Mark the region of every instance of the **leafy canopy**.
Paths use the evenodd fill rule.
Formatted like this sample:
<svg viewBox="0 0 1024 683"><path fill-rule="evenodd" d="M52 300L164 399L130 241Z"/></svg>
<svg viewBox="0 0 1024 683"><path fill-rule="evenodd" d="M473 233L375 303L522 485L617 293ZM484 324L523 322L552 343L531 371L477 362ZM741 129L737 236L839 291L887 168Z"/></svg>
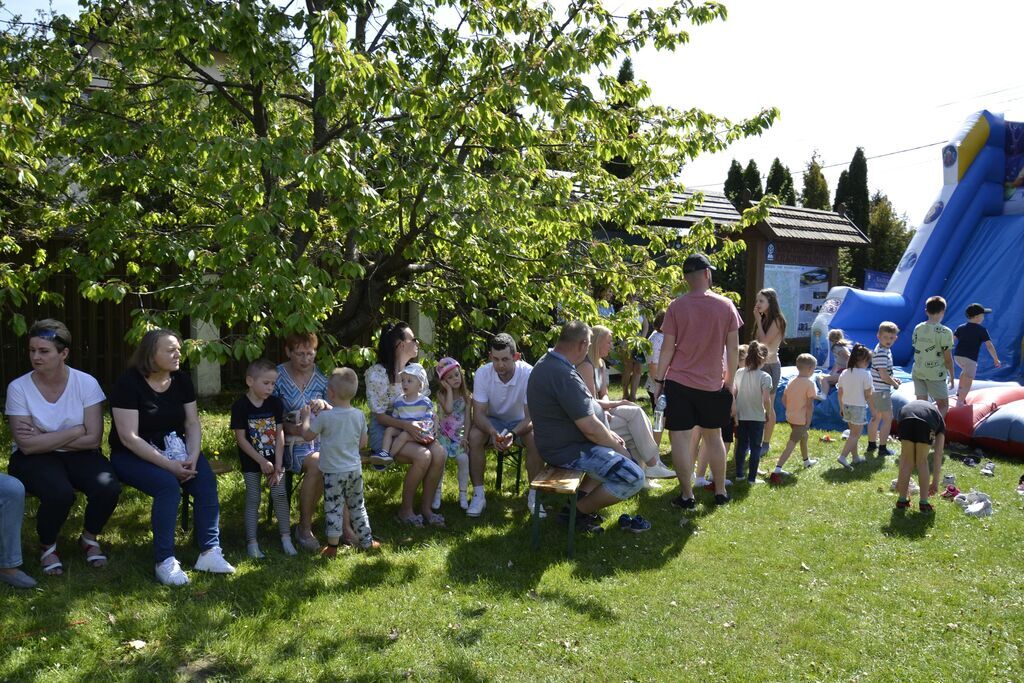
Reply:
<svg viewBox="0 0 1024 683"><path fill-rule="evenodd" d="M4 75L1 151L6 195L22 197L33 184L32 199L3 214L2 306L12 313L25 296L55 296L43 286L49 274L72 273L83 296L93 300L138 299L133 336L153 325L179 326L185 318L213 321L223 336L211 342L191 342L187 350L220 360L259 356L268 337L296 330L325 330L332 350L350 346L379 324L386 306L413 300L439 322L440 344L476 338L503 328L542 349L558 316L595 317L591 283L601 280L619 300L664 298L681 279L679 265L691 247L714 248L711 224L700 224L686 239L646 226L666 212L673 179L690 159L766 129L778 113L769 108L737 123L696 109L681 111L650 103L650 88L642 81L619 82L609 70L642 47L673 50L688 40L688 29L727 16L721 3L680 0L618 14L592 0L577 0L560 6L523 0L272 1L266 0L82 0L80 17L6 22L1 46ZM592 229L613 224L638 239L596 242ZM628 159L634 172L622 180L604 170L613 158ZM31 244L32 266L12 246ZM20 332L25 320L6 315Z"/></svg>

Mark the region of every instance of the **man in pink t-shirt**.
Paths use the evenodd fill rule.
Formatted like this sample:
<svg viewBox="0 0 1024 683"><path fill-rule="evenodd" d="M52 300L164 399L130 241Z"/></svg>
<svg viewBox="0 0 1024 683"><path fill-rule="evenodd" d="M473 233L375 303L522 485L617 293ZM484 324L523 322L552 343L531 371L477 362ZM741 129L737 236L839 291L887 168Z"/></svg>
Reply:
<svg viewBox="0 0 1024 683"><path fill-rule="evenodd" d="M664 340L655 380L658 394L664 393L667 400L665 423L670 435L673 461L683 493L671 502L674 506L686 509L695 508L691 478L693 468L692 429L697 428L706 446L715 486L715 502L720 505L729 501L725 488L726 453L721 430L731 424L732 395L730 389L737 364L739 339L738 330L742 322L736 308L730 300L711 291L713 265L705 254L697 253L685 259L683 269L690 291L672 302L667 311L662 328Z"/></svg>

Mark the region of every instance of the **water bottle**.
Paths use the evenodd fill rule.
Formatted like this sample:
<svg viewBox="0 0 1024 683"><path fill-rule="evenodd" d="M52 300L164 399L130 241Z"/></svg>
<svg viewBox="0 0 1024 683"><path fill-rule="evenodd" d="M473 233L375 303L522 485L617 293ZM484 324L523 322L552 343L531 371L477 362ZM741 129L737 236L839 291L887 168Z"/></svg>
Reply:
<svg viewBox="0 0 1024 683"><path fill-rule="evenodd" d="M187 449L182 439L178 436L176 432L171 432L165 436L165 445L164 454L169 460L185 462L188 458Z"/></svg>
<svg viewBox="0 0 1024 683"><path fill-rule="evenodd" d="M667 401L666 397L663 393L658 399L655 406L652 428L655 433L663 431L664 421L664 415L667 405Z"/></svg>

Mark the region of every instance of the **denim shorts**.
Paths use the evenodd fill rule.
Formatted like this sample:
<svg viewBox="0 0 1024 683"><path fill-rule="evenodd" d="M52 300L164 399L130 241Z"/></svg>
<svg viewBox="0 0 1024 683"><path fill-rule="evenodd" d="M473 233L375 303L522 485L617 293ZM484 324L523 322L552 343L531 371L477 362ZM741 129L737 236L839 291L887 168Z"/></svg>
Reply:
<svg viewBox="0 0 1024 683"><path fill-rule="evenodd" d="M873 390L873 397L874 407L876 413L893 413L892 393L888 390Z"/></svg>
<svg viewBox="0 0 1024 683"><path fill-rule="evenodd" d="M499 434L506 429L510 433L512 433L522 420L512 420L508 421L492 416L488 416L488 419L493 427L496 429ZM521 435L514 435L514 443L522 445Z"/></svg>
<svg viewBox="0 0 1024 683"><path fill-rule="evenodd" d="M842 404L842 418L850 425L864 425L868 423L867 416L867 406L858 405Z"/></svg>
<svg viewBox="0 0 1024 683"><path fill-rule="evenodd" d="M604 446L593 445L588 449L581 449L579 458L559 466L569 469L580 470L597 479L603 483L607 491L620 500L630 498L642 489L645 478L643 470L634 462L616 451Z"/></svg>

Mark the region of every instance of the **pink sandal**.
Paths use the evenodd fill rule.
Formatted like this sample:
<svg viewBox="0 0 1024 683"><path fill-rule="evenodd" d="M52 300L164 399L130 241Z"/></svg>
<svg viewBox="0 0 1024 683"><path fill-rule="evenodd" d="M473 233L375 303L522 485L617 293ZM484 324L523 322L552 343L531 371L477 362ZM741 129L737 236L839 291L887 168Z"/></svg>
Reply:
<svg viewBox="0 0 1024 683"><path fill-rule="evenodd" d="M78 540L80 546L85 554L85 558L90 567L99 568L106 566L107 560L107 555L103 554L99 543L94 539L89 539L81 535ZM89 555L89 549L94 549L98 552Z"/></svg>

